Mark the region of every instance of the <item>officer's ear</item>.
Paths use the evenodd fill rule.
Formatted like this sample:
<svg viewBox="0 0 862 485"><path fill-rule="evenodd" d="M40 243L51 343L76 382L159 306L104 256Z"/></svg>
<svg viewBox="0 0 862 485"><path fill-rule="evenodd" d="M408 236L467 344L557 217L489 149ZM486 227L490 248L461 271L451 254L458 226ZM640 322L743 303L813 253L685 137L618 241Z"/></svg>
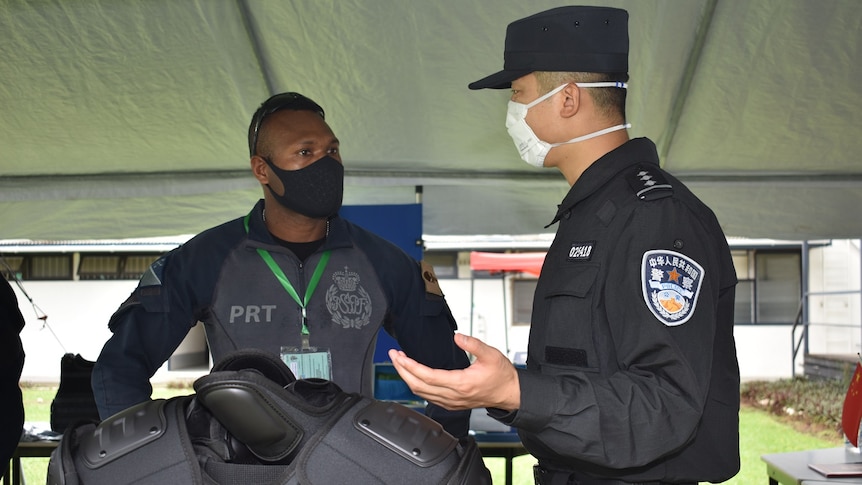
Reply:
<svg viewBox="0 0 862 485"><path fill-rule="evenodd" d="M570 118L579 112L582 106L581 103L581 97L584 93L575 83L571 82L561 91L561 94L563 101L562 107L560 109L560 116L564 118Z"/></svg>
<svg viewBox="0 0 862 485"><path fill-rule="evenodd" d="M250 164L252 172L256 179L262 184L268 184L268 175L267 164L265 160L259 155L253 155L250 160Z"/></svg>

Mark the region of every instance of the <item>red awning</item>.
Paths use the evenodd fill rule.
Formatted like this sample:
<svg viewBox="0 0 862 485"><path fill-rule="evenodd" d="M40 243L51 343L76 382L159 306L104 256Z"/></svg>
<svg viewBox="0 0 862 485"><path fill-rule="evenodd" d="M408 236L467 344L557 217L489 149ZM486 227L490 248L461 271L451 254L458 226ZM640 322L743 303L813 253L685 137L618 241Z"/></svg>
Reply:
<svg viewBox="0 0 862 485"><path fill-rule="evenodd" d="M470 256L470 266L472 270L477 271L481 270L495 272L505 271L522 272L528 273L539 276L546 254L545 252L525 253L499 253L477 252L473 251Z"/></svg>

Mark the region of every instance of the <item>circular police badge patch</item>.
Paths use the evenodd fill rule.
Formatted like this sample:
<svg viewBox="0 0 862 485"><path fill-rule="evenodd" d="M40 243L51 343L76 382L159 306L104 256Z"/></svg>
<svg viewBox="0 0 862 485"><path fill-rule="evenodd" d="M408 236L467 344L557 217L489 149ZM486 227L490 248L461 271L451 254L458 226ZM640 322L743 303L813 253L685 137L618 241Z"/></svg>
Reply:
<svg viewBox="0 0 862 485"><path fill-rule="evenodd" d="M643 293L646 305L659 321L668 326L675 326L685 323L694 312L704 274L703 268L696 262L683 254L667 250L648 251L643 255L641 272Z"/></svg>

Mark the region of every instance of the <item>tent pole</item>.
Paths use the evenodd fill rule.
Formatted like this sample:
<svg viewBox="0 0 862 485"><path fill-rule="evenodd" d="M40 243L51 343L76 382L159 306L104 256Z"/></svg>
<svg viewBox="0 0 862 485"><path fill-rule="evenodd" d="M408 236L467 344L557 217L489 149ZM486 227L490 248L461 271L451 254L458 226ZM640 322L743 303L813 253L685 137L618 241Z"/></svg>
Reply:
<svg viewBox="0 0 862 485"><path fill-rule="evenodd" d="M506 296L507 292L506 281L506 272L502 270L501 276L503 295L503 311L504 317L503 322L504 328L505 346L507 358L510 353L508 337L508 332L509 324L508 319L507 304L507 300Z"/></svg>
<svg viewBox="0 0 862 485"><path fill-rule="evenodd" d="M475 278L471 269L470 280L470 322L469 324L470 336L474 336L473 330L474 324L475 303L474 302L474 286Z"/></svg>

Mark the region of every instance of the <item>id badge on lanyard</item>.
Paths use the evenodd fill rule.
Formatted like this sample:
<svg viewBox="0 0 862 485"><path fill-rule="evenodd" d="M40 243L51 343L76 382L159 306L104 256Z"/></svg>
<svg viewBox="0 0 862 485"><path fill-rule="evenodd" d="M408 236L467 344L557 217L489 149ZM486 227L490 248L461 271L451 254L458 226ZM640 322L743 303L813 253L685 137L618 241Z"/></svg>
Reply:
<svg viewBox="0 0 862 485"><path fill-rule="evenodd" d="M317 286L330 256L330 250L324 251L315 269L303 299L301 299L292 284L267 250L258 248L257 252L286 291L301 308L302 325L301 330L301 347L282 346L279 355L297 379L316 378L331 380L332 376L331 367L331 354L328 349L310 346L310 334L307 324L307 307L311 297ZM244 220L246 231L248 232L249 213Z"/></svg>
<svg viewBox="0 0 862 485"><path fill-rule="evenodd" d="M313 347L303 348L282 346L280 356L297 379L319 378L331 381L331 355L328 349Z"/></svg>

